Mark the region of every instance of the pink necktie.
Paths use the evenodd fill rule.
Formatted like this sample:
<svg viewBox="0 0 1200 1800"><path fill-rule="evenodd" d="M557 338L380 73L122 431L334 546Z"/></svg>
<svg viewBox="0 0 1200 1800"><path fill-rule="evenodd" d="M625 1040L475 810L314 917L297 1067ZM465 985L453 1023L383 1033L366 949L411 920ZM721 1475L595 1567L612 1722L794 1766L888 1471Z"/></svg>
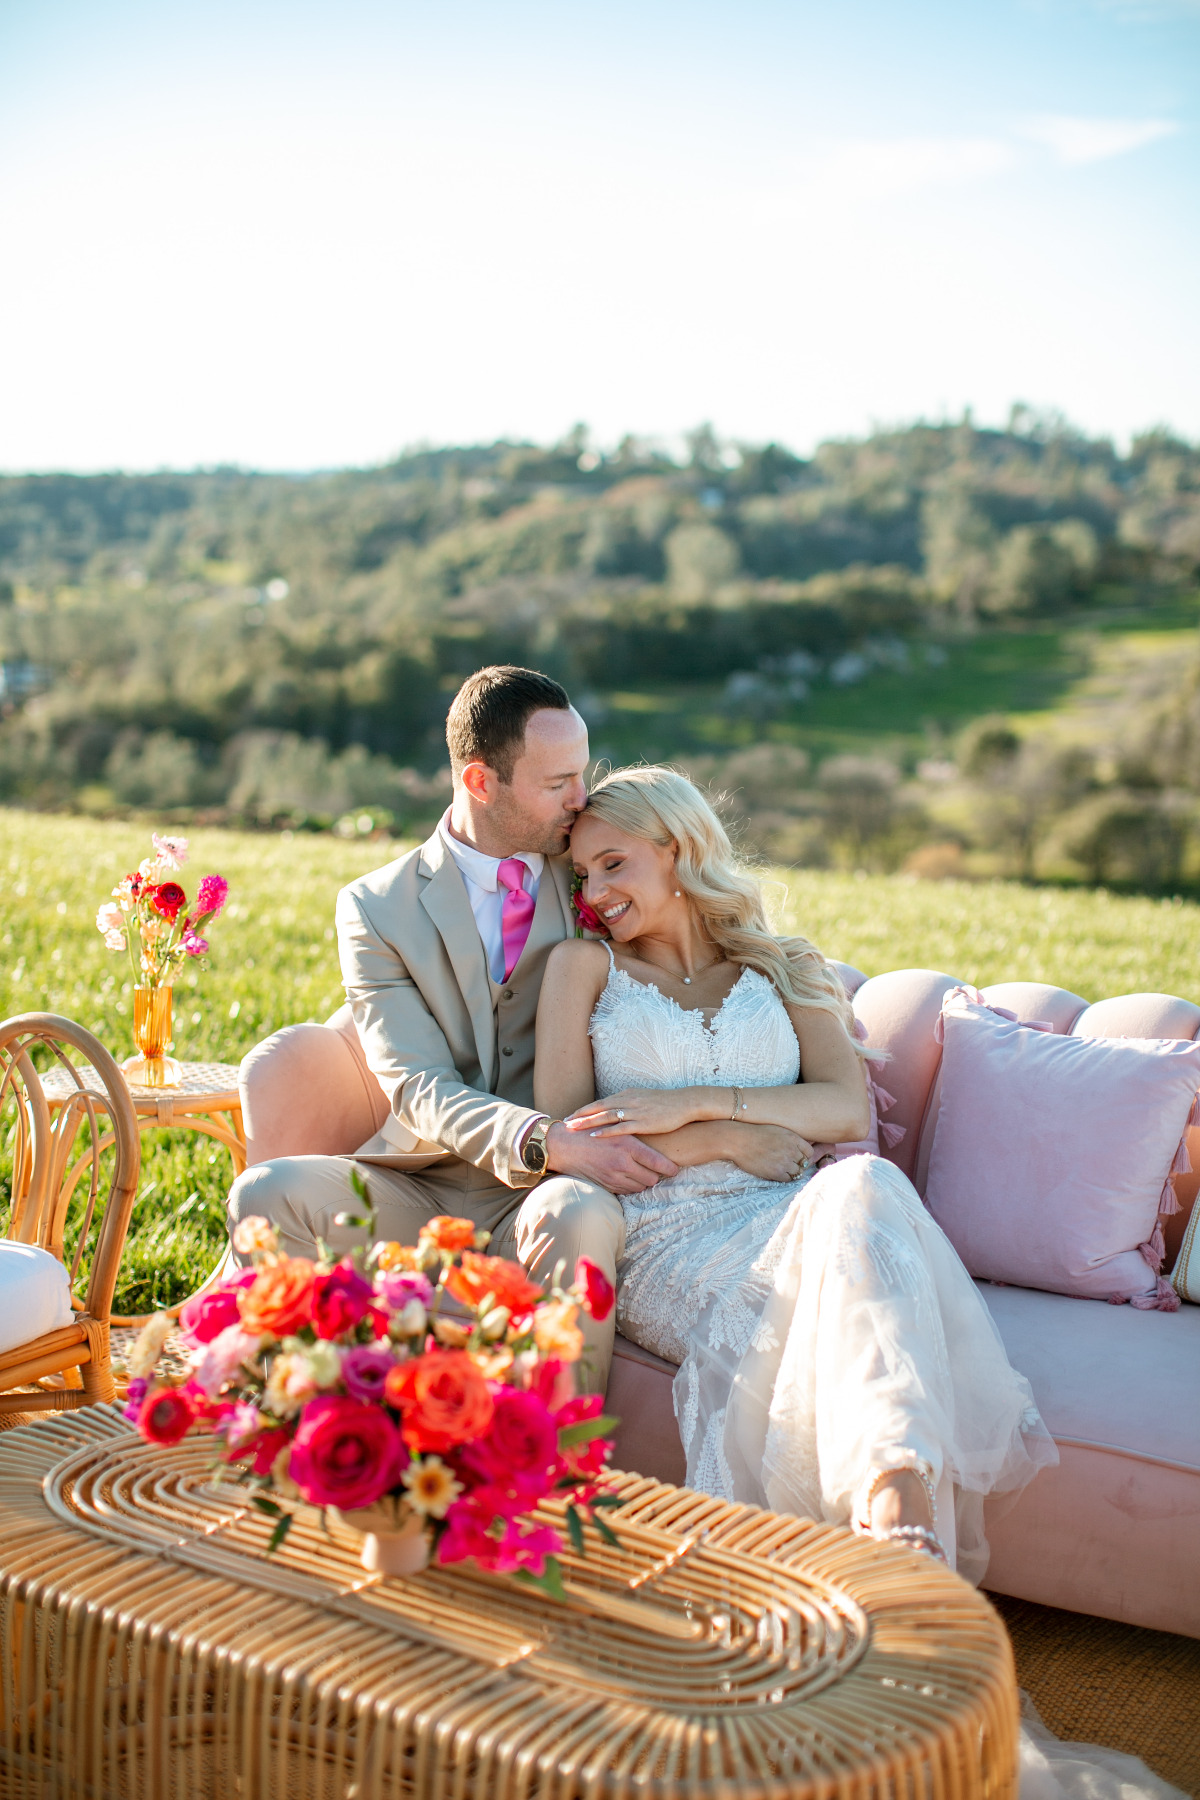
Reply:
<svg viewBox="0 0 1200 1800"><path fill-rule="evenodd" d="M502 939L505 966L504 979L509 979L527 942L535 909L535 899L524 890L523 881L527 866L518 858L512 857L500 862L498 870L498 881L504 892L502 907Z"/></svg>

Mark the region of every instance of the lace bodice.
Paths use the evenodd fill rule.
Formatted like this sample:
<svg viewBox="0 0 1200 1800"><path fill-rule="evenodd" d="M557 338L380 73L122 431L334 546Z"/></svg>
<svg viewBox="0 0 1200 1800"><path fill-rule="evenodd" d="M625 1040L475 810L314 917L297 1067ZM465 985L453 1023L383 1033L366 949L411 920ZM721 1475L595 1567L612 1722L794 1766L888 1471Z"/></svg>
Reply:
<svg viewBox="0 0 1200 1800"><path fill-rule="evenodd" d="M745 968L709 1023L700 1011L685 1009L654 985L639 982L613 964L590 1023L597 1098L628 1088L671 1089L712 1084L746 1087L791 1085L799 1078L799 1046L791 1021L774 986L755 970Z"/></svg>

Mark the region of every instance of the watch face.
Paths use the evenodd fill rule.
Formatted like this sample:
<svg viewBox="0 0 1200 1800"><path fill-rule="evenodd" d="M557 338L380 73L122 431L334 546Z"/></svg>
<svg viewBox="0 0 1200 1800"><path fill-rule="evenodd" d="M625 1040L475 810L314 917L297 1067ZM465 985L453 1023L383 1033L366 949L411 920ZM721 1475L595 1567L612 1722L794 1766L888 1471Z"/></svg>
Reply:
<svg viewBox="0 0 1200 1800"><path fill-rule="evenodd" d="M535 1135L523 1148L523 1161L530 1172L539 1174L544 1171L547 1161L546 1150L544 1140L540 1137Z"/></svg>

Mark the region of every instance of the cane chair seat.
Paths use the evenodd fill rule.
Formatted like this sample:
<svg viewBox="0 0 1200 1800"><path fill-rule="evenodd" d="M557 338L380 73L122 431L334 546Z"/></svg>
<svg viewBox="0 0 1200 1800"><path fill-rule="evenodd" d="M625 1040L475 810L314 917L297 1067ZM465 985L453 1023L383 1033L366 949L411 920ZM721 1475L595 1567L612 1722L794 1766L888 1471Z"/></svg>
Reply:
<svg viewBox="0 0 1200 1800"><path fill-rule="evenodd" d="M115 1398L109 1346L109 1323L117 1275L140 1173L140 1146L134 1105L117 1064L92 1033L63 1016L30 1013L0 1022L0 1134L9 1186L7 1235L0 1247L0 1304L14 1327L0 1341L0 1416L74 1408ZM70 1088L66 1098L51 1106L43 1084L52 1072ZM14 1340L19 1308L26 1310L29 1333ZM48 1268L50 1259L64 1271L65 1283ZM10 1286L19 1294L20 1308L5 1297Z"/></svg>

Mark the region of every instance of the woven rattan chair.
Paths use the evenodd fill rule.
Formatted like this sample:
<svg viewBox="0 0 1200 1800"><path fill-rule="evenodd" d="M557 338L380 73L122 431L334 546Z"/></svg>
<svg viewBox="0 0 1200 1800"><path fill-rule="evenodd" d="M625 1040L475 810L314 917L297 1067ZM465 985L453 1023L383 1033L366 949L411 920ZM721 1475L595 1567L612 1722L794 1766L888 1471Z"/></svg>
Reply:
<svg viewBox="0 0 1200 1800"><path fill-rule="evenodd" d="M69 1272L71 1321L0 1352L0 1415L70 1409L116 1398L109 1351L109 1321L119 1265L140 1175L140 1143L133 1103L116 1061L89 1031L62 1016L29 1013L0 1022L0 1125L11 1153L11 1201L7 1240L51 1253ZM43 1089L38 1068L66 1071L70 1079L70 1097L51 1106ZM77 1301L75 1287L90 1251L86 1293ZM71 1160L82 1125L89 1127L82 1150ZM69 1264L64 1245L72 1238Z"/></svg>

